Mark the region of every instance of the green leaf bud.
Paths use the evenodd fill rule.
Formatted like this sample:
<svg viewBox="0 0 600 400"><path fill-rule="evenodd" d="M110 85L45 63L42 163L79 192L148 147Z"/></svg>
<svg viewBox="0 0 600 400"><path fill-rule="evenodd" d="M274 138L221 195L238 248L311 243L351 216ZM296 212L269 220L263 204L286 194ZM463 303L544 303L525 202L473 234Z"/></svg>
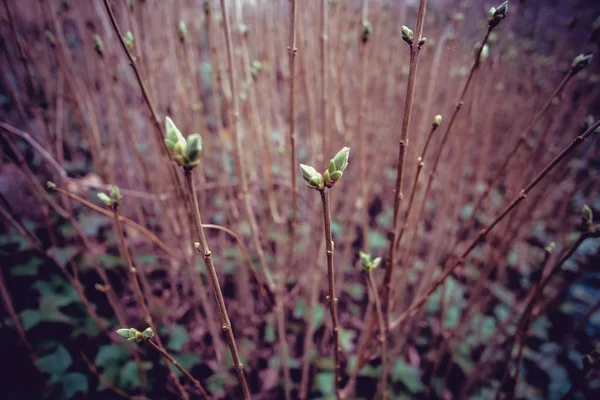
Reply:
<svg viewBox="0 0 600 400"><path fill-rule="evenodd" d="M194 167L200 163L200 157L202 149L202 140L200 134L191 134L187 139L183 155L184 161L184 167L190 169Z"/></svg>
<svg viewBox="0 0 600 400"><path fill-rule="evenodd" d="M152 329L149 327L143 331L143 335L145 339L149 339L154 337L154 333Z"/></svg>
<svg viewBox="0 0 600 400"><path fill-rule="evenodd" d="M433 127L437 128L438 127L439 127L442 121L442 115L439 115L439 114L435 116L433 120Z"/></svg>
<svg viewBox="0 0 600 400"><path fill-rule="evenodd" d="M113 186L110 193L110 199L113 205L114 204L119 204L123 198L118 187L117 186Z"/></svg>
<svg viewBox="0 0 600 400"><path fill-rule="evenodd" d="M123 40L127 47L129 51L133 51L135 44L134 36L133 35L131 31L128 31L124 37L123 36Z"/></svg>
<svg viewBox="0 0 600 400"><path fill-rule="evenodd" d="M95 36L94 34L94 46L96 51L99 55L103 55L104 47L103 42L100 36L96 34Z"/></svg>
<svg viewBox="0 0 600 400"><path fill-rule="evenodd" d="M307 185L312 188L318 190L323 190L324 186L324 182L323 178L321 174L317 172L317 175L313 176L308 182Z"/></svg>
<svg viewBox="0 0 600 400"><path fill-rule="evenodd" d="M324 182L327 187L331 187L332 186L334 182L331 179L330 175L329 170L325 170L323 174Z"/></svg>
<svg viewBox="0 0 600 400"><path fill-rule="evenodd" d="M185 22L184 21L180 21L178 27L179 36L181 41L185 41L187 34L187 27Z"/></svg>
<svg viewBox="0 0 600 400"><path fill-rule="evenodd" d="M339 180L343 174L343 172L341 171L335 171L334 173L330 174L330 178L332 182L335 182Z"/></svg>
<svg viewBox="0 0 600 400"><path fill-rule="evenodd" d="M54 182L50 181L48 181L47 184L47 188L51 190L54 190L56 188L56 184Z"/></svg>
<svg viewBox="0 0 600 400"><path fill-rule="evenodd" d="M303 178L306 182L309 182L312 178L318 174L319 174L317 170L313 167L308 165L302 164L300 164L300 166Z"/></svg>
<svg viewBox="0 0 600 400"><path fill-rule="evenodd" d="M122 337L128 339L131 337L130 332L130 330L126 328L122 328L115 331Z"/></svg>
<svg viewBox="0 0 600 400"><path fill-rule="evenodd" d="M348 164L349 153L350 149L349 147L345 147L340 150L332 160L334 163L336 171L340 171L341 172L345 170Z"/></svg>
<svg viewBox="0 0 600 400"><path fill-rule="evenodd" d="M410 45L412 45L414 41L414 34L412 30L407 27L403 25L401 28L402 39Z"/></svg>
<svg viewBox="0 0 600 400"><path fill-rule="evenodd" d="M372 26L370 22L368 21L363 21L362 40L363 43L366 43L369 39L370 36L372 32Z"/></svg>
<svg viewBox="0 0 600 400"><path fill-rule="evenodd" d="M505 1L496 8L495 7L491 7L488 14L488 23L491 28L496 27L505 17L507 12L508 6L508 1Z"/></svg>
<svg viewBox="0 0 600 400"><path fill-rule="evenodd" d="M593 220L593 213L591 208L586 204L582 207L581 213L582 223L588 225L592 224Z"/></svg>
<svg viewBox="0 0 600 400"><path fill-rule="evenodd" d="M573 59L571 67L571 72L570 70L571 75L574 75L580 71L586 68L593 57L593 54L583 55L585 54L580 54Z"/></svg>
<svg viewBox="0 0 600 400"><path fill-rule="evenodd" d="M101 192L97 194L98 197L106 206L111 207L113 204L113 202L109 196L104 193Z"/></svg>
<svg viewBox="0 0 600 400"><path fill-rule="evenodd" d="M165 120L165 128L166 132L165 139L165 143L173 159L183 166L183 156L186 145L186 140L182 134L168 115Z"/></svg>

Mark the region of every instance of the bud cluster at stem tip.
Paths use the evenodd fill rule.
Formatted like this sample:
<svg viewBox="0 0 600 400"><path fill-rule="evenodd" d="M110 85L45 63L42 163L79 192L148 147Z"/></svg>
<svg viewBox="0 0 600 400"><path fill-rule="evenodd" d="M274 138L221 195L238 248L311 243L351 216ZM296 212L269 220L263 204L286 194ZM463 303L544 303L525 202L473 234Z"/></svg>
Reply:
<svg viewBox="0 0 600 400"><path fill-rule="evenodd" d="M300 164L303 178L306 182L308 187L321 191L324 190L325 186L330 188L340 179L343 174L343 171L347 168L350 148L348 147L344 147L338 152L334 158L330 160L328 168L323 174L319 173L314 167L304 164Z"/></svg>
<svg viewBox="0 0 600 400"><path fill-rule="evenodd" d="M359 254L360 261L363 271L368 272L369 272L380 265L381 261L381 257L376 257L374 260L370 254L360 251Z"/></svg>
<svg viewBox="0 0 600 400"><path fill-rule="evenodd" d="M123 198L118 187L117 186L113 186L109 195L105 195L107 194L101 192L97 194L98 197L106 206L111 207L115 207L121 202Z"/></svg>
<svg viewBox="0 0 600 400"><path fill-rule="evenodd" d="M490 28L494 28L505 18L508 8L508 0L496 7L491 7L488 13L488 23Z"/></svg>
<svg viewBox="0 0 600 400"><path fill-rule="evenodd" d="M173 159L186 170L190 170L200 163L200 154L202 150L202 140L200 134L193 134L185 138L171 119L167 116L165 124L166 128L165 143Z"/></svg>
<svg viewBox="0 0 600 400"><path fill-rule="evenodd" d="M574 75L587 67L593 57L593 54L583 55L585 54L580 54L573 59L571 66L571 72L570 70L571 75Z"/></svg>
<svg viewBox="0 0 600 400"><path fill-rule="evenodd" d="M151 339L154 335L154 331L149 327L142 332L141 332L134 328L123 328L116 331L120 336L126 338L128 342L133 342L140 343L141 341Z"/></svg>

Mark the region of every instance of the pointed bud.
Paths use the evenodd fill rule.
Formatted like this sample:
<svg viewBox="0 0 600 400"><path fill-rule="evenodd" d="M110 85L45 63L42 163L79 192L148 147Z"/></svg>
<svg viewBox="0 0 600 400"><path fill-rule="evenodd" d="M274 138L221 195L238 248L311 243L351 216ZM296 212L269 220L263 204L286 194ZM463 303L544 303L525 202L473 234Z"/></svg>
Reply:
<svg viewBox="0 0 600 400"><path fill-rule="evenodd" d="M366 43L369 39L370 36L372 32L372 26L370 22L368 21L363 21L362 41L364 43Z"/></svg>
<svg viewBox="0 0 600 400"><path fill-rule="evenodd" d="M183 165L183 156L184 150L186 146L186 141L184 137L172 120L167 116L165 120L165 129L166 133L165 138L165 143L168 149L171 154L172 158L180 164Z"/></svg>
<svg viewBox="0 0 600 400"><path fill-rule="evenodd" d="M442 116L438 114L438 115L435 116L433 122L433 127L437 128L438 127L439 127L442 121Z"/></svg>
<svg viewBox="0 0 600 400"><path fill-rule="evenodd" d="M98 35L94 35L94 45L96 52L100 55L102 55L104 50L104 47L103 42L100 36Z"/></svg>
<svg viewBox="0 0 600 400"><path fill-rule="evenodd" d="M488 14L488 23L491 29L495 27L505 18L507 12L508 6L508 1L503 2L505 3L500 4L497 8L491 7Z"/></svg>
<svg viewBox="0 0 600 400"><path fill-rule="evenodd" d="M336 182L340 179L343 174L343 172L341 171L335 171L334 173L330 174L330 177L331 181L335 183Z"/></svg>
<svg viewBox="0 0 600 400"><path fill-rule="evenodd" d="M187 34L187 27L185 22L180 20L178 28L179 36L181 41L185 41Z"/></svg>
<svg viewBox="0 0 600 400"><path fill-rule="evenodd" d="M323 174L324 182L327 187L331 187L332 186L334 182L331 179L330 175L329 170L325 170Z"/></svg>
<svg viewBox="0 0 600 400"><path fill-rule="evenodd" d="M318 172L314 167L303 164L300 164L300 166L303 178L306 182L310 182L308 181L318 174Z"/></svg>
<svg viewBox="0 0 600 400"><path fill-rule="evenodd" d="M117 186L113 186L110 193L110 199L113 205L114 204L119 204L123 198L118 187Z"/></svg>
<svg viewBox="0 0 600 400"><path fill-rule="evenodd" d="M131 337L129 332L130 330L125 328L121 328L116 331L121 337L128 339Z"/></svg>
<svg viewBox="0 0 600 400"><path fill-rule="evenodd" d="M571 75L574 75L587 67L593 57L593 54L583 55L585 54L581 54L579 55L573 59L571 67Z"/></svg>
<svg viewBox="0 0 600 400"><path fill-rule="evenodd" d="M129 50L129 51L133 51L135 44L134 36L133 35L131 31L128 31L124 37L123 36L123 40L126 46Z"/></svg>
<svg viewBox="0 0 600 400"><path fill-rule="evenodd" d="M323 178L321 174L317 172L317 175L313 176L308 182L307 185L312 188L318 190L322 190L324 187L324 182Z"/></svg>
<svg viewBox="0 0 600 400"><path fill-rule="evenodd" d="M591 208L586 204L582 207L581 214L582 222L588 225L592 224L593 220L593 213Z"/></svg>
<svg viewBox="0 0 600 400"><path fill-rule="evenodd" d="M152 329L149 327L143 331L143 335L145 339L149 339L153 337L154 337L154 333Z"/></svg>
<svg viewBox="0 0 600 400"><path fill-rule="evenodd" d="M97 194L98 198L107 206L110 207L113 205L113 201L111 200L109 196L104 193L101 192Z"/></svg>
<svg viewBox="0 0 600 400"><path fill-rule="evenodd" d="M200 157L202 149L202 140L200 134L191 134L187 139L183 155L184 158L185 168L190 169L194 167L200 163Z"/></svg>
<svg viewBox="0 0 600 400"><path fill-rule="evenodd" d="M56 184L54 182L50 181L48 181L47 184L47 188L51 190L54 190L56 188Z"/></svg>
<svg viewBox="0 0 600 400"><path fill-rule="evenodd" d="M414 41L414 34L412 30L407 27L403 25L401 28L402 39L410 45L412 45Z"/></svg>
<svg viewBox="0 0 600 400"><path fill-rule="evenodd" d="M333 159L336 171L338 171L343 172L346 168L348 164L349 154L350 148L348 147L344 147L337 153Z"/></svg>
<svg viewBox="0 0 600 400"><path fill-rule="evenodd" d="M548 254L552 253L556 245L555 242L552 242L544 248L544 251Z"/></svg>
<svg viewBox="0 0 600 400"><path fill-rule="evenodd" d="M481 50L480 56L481 60L486 60L489 56L489 47L486 43Z"/></svg>
<svg viewBox="0 0 600 400"><path fill-rule="evenodd" d="M375 268L379 266L381 262L381 257L377 257L372 261L372 265L374 269Z"/></svg>

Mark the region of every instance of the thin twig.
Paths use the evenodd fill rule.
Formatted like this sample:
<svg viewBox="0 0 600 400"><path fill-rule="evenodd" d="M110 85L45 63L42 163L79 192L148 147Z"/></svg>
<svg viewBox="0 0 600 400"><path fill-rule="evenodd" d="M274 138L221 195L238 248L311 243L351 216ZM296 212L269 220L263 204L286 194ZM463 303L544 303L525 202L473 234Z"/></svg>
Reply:
<svg viewBox="0 0 600 400"><path fill-rule="evenodd" d="M320 191L323 208L323 212L325 233L325 239L327 258L328 284L329 292L327 298L333 326L334 350L334 367L335 375L334 388L337 400L340 398L339 387L341 380L341 374L340 355L341 349L339 339L339 331L340 329L337 312L337 304L338 300L335 295L334 258L334 243L332 237L331 226L330 203L327 188Z"/></svg>
<svg viewBox="0 0 600 400"><path fill-rule="evenodd" d="M366 274L368 285L374 299L379 327L379 337L381 353L381 378L379 391L381 394L381 399L386 400L387 398L387 380L388 372L387 347L385 333L385 323L380 300L378 290L370 270L369 270L364 273Z"/></svg>
<svg viewBox="0 0 600 400"><path fill-rule="evenodd" d="M106 388L121 397L127 399L132 399L132 397L127 394L120 389L116 387L100 374L100 373L90 360L86 357L84 353L80 351L80 355L90 370Z"/></svg>
<svg viewBox="0 0 600 400"><path fill-rule="evenodd" d="M419 55L423 43L422 36L427 0L421 0L419 6L415 39L417 43L410 43L410 62L403 121L402 122L402 132L399 144L399 152L397 166L397 173L394 194L394 204L391 234L387 258L387 266L383 284L381 289L382 305L387 329L389 321L388 315L390 294L392 276L395 263L395 238L398 227L398 218L400 210L400 204L403 196L402 189L405 161L405 156L409 140L409 131L413 102L417 72Z"/></svg>
<svg viewBox="0 0 600 400"><path fill-rule="evenodd" d="M465 259L477 245L481 241L485 238L487 234L511 212L520 203L524 200L529 192L547 175L553 170L555 166L559 163L572 151L596 130L600 125L600 120L598 120L587 130L582 135L578 136L541 171L520 193L493 221L480 231L476 237L471 241L469 245L450 267L445 270L442 274L427 291L424 295L415 300L413 305L394 320L391 326L392 329L397 326L423 306L429 297L446 279L457 267L463 263Z"/></svg>
<svg viewBox="0 0 600 400"><path fill-rule="evenodd" d="M189 371L182 366L160 345L151 340L145 340L145 342L150 344L154 349L160 353L162 357L168 361L181 371L188 379L190 379L196 388L201 394L204 399L209 399L209 396L203 387L198 380L193 377Z"/></svg>
<svg viewBox="0 0 600 400"><path fill-rule="evenodd" d="M134 294L138 303L142 310L146 324L155 332L157 342L162 346L161 340L158 334L149 310L146 304L139 282L137 274L137 270L134 266L126 243L120 218L119 217L117 203L113 207L113 213L117 234L118 235L122 252L127 264L127 268L130 274L130 278L134 289ZM186 399L189 397L179 380L177 376L167 363L168 370L182 398Z"/></svg>
<svg viewBox="0 0 600 400"><path fill-rule="evenodd" d="M201 253L210 278L212 287L218 306L221 317L222 329L225 333L233 361L242 390L244 399L250 399L250 392L244 375L243 368L238 352L230 321L226 307L218 278L212 259L212 255L207 242L203 227L195 189L194 179L190 170L185 170L185 176L186 188L192 201L192 211L196 232L198 236L199 244L197 250Z"/></svg>

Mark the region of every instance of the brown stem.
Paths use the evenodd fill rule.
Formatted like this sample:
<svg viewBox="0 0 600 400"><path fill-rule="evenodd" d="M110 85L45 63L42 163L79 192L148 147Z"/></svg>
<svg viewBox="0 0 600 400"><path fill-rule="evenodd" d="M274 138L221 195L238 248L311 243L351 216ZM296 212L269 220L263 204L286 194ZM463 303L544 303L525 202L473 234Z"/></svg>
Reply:
<svg viewBox="0 0 600 400"><path fill-rule="evenodd" d="M541 283L544 276L547 264L550 258L551 252L549 248L545 252L544 259L540 268L540 280L536 283L532 289L532 296L530 301L527 305L517 324L514 336L517 343L518 349L517 359L515 365L515 375L511 381L509 390L505 391L508 395L508 399L514 399L516 387L520 372L520 367L522 360L525 341L527 337L528 328L531 321L531 312L541 293ZM504 374L497 392L494 399L499 400L503 391L502 389L506 381L510 374L510 361L513 345L508 347L504 369Z"/></svg>
<svg viewBox="0 0 600 400"><path fill-rule="evenodd" d="M328 153L328 148L329 144L327 111L328 95L328 19L327 0L321 0L321 36L320 45L321 67L321 78L322 82L321 87L321 107L323 115L322 116L322 153L321 155L323 163L325 161Z"/></svg>
<svg viewBox="0 0 600 400"><path fill-rule="evenodd" d="M398 219L400 208L400 204L403 196L402 189L406 150L408 146L410 121L411 117L418 64L419 55L422 45L421 40L423 29L427 0L421 0L419 6L417 21L416 35L417 45L410 44L410 62L403 121L402 122L402 132L399 144L399 152L397 166L397 173L394 193L395 193L394 199L393 220L388 253L387 267L381 292L382 298L382 305L387 329L389 321L388 316L391 283L393 270L395 263L395 237L398 226Z"/></svg>
<svg viewBox="0 0 600 400"><path fill-rule="evenodd" d="M0 266L0 297L1 297L8 315L13 323L14 327L18 334L22 344L24 346L33 365L39 374L43 377L43 374L39 367L38 361L34 351L31 345L25 336L25 332L15 311L13 305L10 295L6 287L2 272L2 268Z"/></svg>
<svg viewBox="0 0 600 400"><path fill-rule="evenodd" d="M295 254L297 216L297 187L296 170L297 166L296 157L296 152L295 113L295 57L297 52L296 43L296 19L297 13L296 4L296 0L291 0L290 17L289 45L288 49L289 57L290 90L289 94L290 108L289 144L290 158L290 173L292 182L291 199L291 206L290 247L289 259L287 265L292 269Z"/></svg>
<svg viewBox="0 0 600 400"><path fill-rule="evenodd" d="M197 249L201 253L209 275L214 295L217 302L221 317L222 329L225 333L240 385L241 385L244 399L250 399L250 394L243 371L243 364L241 363L231 325L218 278L211 256L212 254L208 245L203 227L195 189L195 186L191 170L185 170L185 176L186 188L192 201L192 211L196 232L199 242Z"/></svg>
<svg viewBox="0 0 600 400"><path fill-rule="evenodd" d="M385 332L385 323L377 287L372 276L371 271L366 271L367 281L375 303L376 310L379 327L379 337L381 353L381 360L382 372L379 391L383 400L387 399L387 384L388 368L386 343Z"/></svg>
<svg viewBox="0 0 600 400"><path fill-rule="evenodd" d="M336 399L340 398L338 387L341 382L340 355L339 331L340 329L337 312L337 304L338 300L335 294L334 261L334 243L332 239L331 225L330 204L328 190L325 189L320 192L323 208L323 212L325 233L325 239L327 259L328 283L329 293L327 297L333 326L334 350L334 367L335 375L334 388L336 395Z"/></svg>
<svg viewBox="0 0 600 400"><path fill-rule="evenodd" d="M489 180L485 190L478 200L473 210L471 219L473 220L476 216L481 207L483 202L490 193L491 189L495 187L501 177L505 176L507 166L519 150L526 142L528 136L534 128L541 120L544 114L550 106L555 97L559 95L575 74L573 73L573 69L571 69L555 89L542 107L535 115L529 126L525 129L523 134L519 138L513 149L508 152L506 157L501 166Z"/></svg>
<svg viewBox="0 0 600 400"><path fill-rule="evenodd" d="M83 352L79 352L82 358L92 373L98 378L99 382L103 384L108 389L119 396L126 399L133 399L132 397L115 386L105 378L102 375L93 364L85 355Z"/></svg>
<svg viewBox="0 0 600 400"><path fill-rule="evenodd" d="M190 379L196 388L201 394L204 399L210 399L207 393L198 380L193 377L189 371L188 371L182 366L160 345L149 339L144 341L152 346L165 360L169 362L178 369L189 379Z"/></svg>
<svg viewBox="0 0 600 400"><path fill-rule="evenodd" d="M525 199L527 195L547 174L551 172L558 163L563 160L566 156L589 136L600 126L600 120L598 120L587 130L582 135L578 136L541 171L520 193L493 221L479 232L469 245L451 266L439 277L425 294L416 300L412 306L398 317L391 326L396 327L409 316L417 311L426 302L428 297L435 291L456 268L463 263L465 259L481 240L521 202Z"/></svg>
<svg viewBox="0 0 600 400"><path fill-rule="evenodd" d="M358 212L360 220L360 224L362 232L362 247L366 253L370 253L370 248L368 239L369 219L368 199L369 189L369 181L367 178L367 158L368 154L367 137L367 132L364 131L364 122L366 115L367 101L367 72L369 67L367 53L367 48L368 38L363 37L359 46L359 105L357 127L357 134L359 138L358 148L359 168L359 173L361 185L359 199L356 203L359 208ZM362 19L363 27L368 21L368 0L363 0L362 9Z"/></svg>
<svg viewBox="0 0 600 400"><path fill-rule="evenodd" d="M136 269L133 264L125 239L121 222L118 212L118 207L115 203L113 207L113 215L122 253L126 261L134 291L136 299L142 310L146 324L155 332L157 342L162 346L162 344L158 334L149 310L146 304L139 282ZM170 374L182 398L187 399L189 397L179 380L179 379L170 366L167 364Z"/></svg>

